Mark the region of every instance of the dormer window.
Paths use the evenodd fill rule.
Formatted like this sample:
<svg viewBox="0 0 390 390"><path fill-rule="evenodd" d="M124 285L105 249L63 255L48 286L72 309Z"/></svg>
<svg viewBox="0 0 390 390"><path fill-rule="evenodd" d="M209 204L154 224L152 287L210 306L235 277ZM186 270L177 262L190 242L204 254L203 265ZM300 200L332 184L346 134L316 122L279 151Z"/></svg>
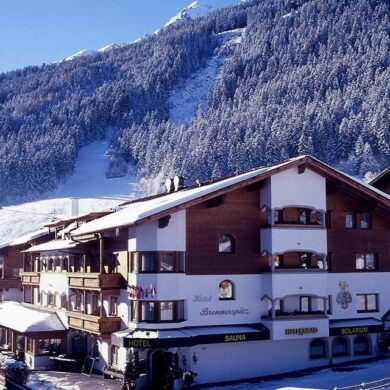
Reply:
<svg viewBox="0 0 390 390"><path fill-rule="evenodd" d="M219 253L234 253L235 249L234 242L234 240L232 236L227 234L225 234L221 236L219 240L219 245L218 249Z"/></svg>
<svg viewBox="0 0 390 390"><path fill-rule="evenodd" d="M219 300L230 300L234 299L234 287L233 283L229 280L223 280L219 285Z"/></svg>

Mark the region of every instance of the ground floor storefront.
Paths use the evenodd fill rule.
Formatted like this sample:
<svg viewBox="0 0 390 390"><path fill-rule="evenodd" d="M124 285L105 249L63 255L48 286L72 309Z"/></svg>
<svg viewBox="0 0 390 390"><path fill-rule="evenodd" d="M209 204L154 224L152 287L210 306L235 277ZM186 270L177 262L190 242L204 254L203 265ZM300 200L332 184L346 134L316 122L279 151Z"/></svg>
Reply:
<svg viewBox="0 0 390 390"><path fill-rule="evenodd" d="M113 372L117 366L120 370L130 370L137 379L137 389L150 388L179 388L187 378L189 383L194 379L197 385L237 381L335 365L378 357L378 340L383 328L381 321L372 319L364 319L357 321L341 322L335 321L330 323L328 335L324 337L317 337L304 329L300 329L301 334L296 334L294 339L272 340L265 327L243 326L200 327L177 330L136 330L119 332L112 337L111 350L115 351L116 357L111 356ZM193 377L189 378L189 372Z"/></svg>

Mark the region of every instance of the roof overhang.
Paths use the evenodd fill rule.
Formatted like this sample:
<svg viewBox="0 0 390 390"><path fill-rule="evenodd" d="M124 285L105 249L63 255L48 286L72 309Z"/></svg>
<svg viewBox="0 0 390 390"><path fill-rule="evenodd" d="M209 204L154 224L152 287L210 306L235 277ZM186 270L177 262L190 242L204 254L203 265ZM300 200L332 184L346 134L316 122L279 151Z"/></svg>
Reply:
<svg viewBox="0 0 390 390"><path fill-rule="evenodd" d="M123 338L123 346L143 349L154 348L163 348L193 346L203 344L242 342L261 340L268 340L270 336L268 328L261 324L254 325L220 326L190 327L181 329L151 330L140 330L128 331L127 334L123 331L114 335L118 338Z"/></svg>

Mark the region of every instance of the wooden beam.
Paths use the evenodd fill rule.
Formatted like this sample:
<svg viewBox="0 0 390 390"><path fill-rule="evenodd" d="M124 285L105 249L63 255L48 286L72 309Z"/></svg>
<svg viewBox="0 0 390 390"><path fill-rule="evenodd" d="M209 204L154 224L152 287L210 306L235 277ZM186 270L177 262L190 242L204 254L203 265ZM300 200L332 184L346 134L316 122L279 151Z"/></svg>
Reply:
<svg viewBox="0 0 390 390"><path fill-rule="evenodd" d="M306 171L307 165L307 161L305 161L305 162L299 165L298 166L298 174L302 174Z"/></svg>

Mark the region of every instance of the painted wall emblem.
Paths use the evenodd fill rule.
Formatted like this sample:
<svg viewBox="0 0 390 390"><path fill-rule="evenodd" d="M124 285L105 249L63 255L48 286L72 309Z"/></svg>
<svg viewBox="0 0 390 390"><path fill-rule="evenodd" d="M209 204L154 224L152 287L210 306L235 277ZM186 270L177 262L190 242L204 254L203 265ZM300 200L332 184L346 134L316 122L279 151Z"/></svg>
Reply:
<svg viewBox="0 0 390 390"><path fill-rule="evenodd" d="M352 301L352 296L350 292L348 290L349 284L345 281L340 281L339 284L340 292L337 294L336 301L341 307L343 309L347 309L349 305Z"/></svg>

